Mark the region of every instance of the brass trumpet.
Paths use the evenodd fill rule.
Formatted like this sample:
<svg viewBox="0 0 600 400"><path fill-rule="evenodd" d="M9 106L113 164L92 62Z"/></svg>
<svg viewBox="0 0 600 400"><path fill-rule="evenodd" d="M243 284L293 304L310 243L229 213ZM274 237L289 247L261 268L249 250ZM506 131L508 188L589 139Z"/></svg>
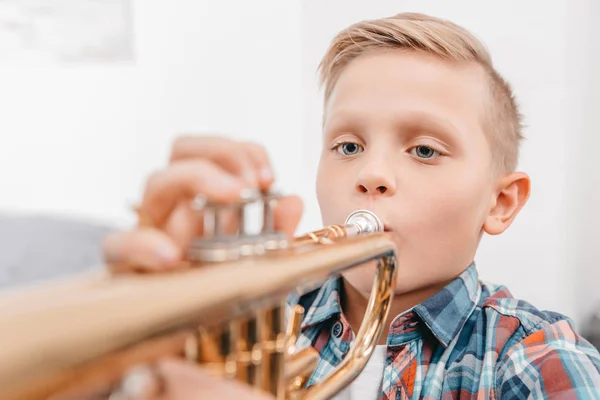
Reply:
<svg viewBox="0 0 600 400"><path fill-rule="evenodd" d="M5 293L0 298L0 399L79 399L114 388L127 370L137 365L151 364L163 357L176 355L196 361L217 374L242 381L279 399L328 399L353 381L366 364L383 331L393 295L397 250L376 215L364 209L351 213L343 225L335 225L294 238L288 238L273 230L273 207L279 196L269 193L246 196L234 204L209 204L201 198L193 204L204 213L205 234L190 247L188 257L193 268L169 273L141 274L111 274L107 270ZM295 348L304 311L299 305L288 304L289 295L306 293L347 268L354 267L377 259L377 272L365 317L348 354L336 370L323 380L309 387L304 387L319 359L314 348ZM263 222L260 232L249 235L242 223L234 236L222 233L220 218L224 211L238 213L242 222L249 206L257 203L262 210Z"/></svg>

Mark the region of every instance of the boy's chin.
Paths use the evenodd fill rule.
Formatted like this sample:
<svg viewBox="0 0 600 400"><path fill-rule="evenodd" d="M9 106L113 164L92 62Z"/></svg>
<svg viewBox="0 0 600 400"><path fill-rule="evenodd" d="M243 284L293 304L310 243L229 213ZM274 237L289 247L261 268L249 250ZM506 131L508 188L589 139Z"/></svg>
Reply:
<svg viewBox="0 0 600 400"><path fill-rule="evenodd" d="M373 285L377 272L377 263L374 261L345 270L341 274L346 282L368 297L373 289ZM414 292L427 291L434 286L439 286L448 282L429 282L414 276L406 276L398 274L393 289L394 295L405 295Z"/></svg>
<svg viewBox="0 0 600 400"><path fill-rule="evenodd" d="M341 273L342 276L348 283L361 292L366 293L370 293L372 289L374 280L377 272L377 265L375 261L372 261L365 264L358 266L353 267L346 270Z"/></svg>

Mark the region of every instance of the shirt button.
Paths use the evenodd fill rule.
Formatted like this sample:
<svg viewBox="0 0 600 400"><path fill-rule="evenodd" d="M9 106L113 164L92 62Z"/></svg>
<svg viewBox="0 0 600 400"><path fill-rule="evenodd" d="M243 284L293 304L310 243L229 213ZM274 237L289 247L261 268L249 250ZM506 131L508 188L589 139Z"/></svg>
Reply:
<svg viewBox="0 0 600 400"><path fill-rule="evenodd" d="M335 322L332 328L332 332L333 336L337 338L341 337L341 336L343 332L343 327L341 322L337 321L338 322Z"/></svg>

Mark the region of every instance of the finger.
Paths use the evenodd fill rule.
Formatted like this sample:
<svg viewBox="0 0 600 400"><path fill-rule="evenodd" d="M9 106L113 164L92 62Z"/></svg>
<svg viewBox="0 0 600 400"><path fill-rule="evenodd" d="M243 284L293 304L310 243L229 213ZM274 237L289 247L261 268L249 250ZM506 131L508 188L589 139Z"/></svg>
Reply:
<svg viewBox="0 0 600 400"><path fill-rule="evenodd" d="M303 203L300 197L296 196L288 196L279 199L274 211L275 230L283 232L290 236L293 236L301 219L303 212Z"/></svg>
<svg viewBox="0 0 600 400"><path fill-rule="evenodd" d="M182 250L165 234L157 230L145 228L130 232L120 232L109 234L103 242L102 249L105 260L120 272L129 269L156 270L165 269L170 269L178 265L182 259Z"/></svg>
<svg viewBox="0 0 600 400"><path fill-rule="evenodd" d="M203 396L212 396L207 398L239 399L252 400L273 400L274 398L268 394L257 390L249 386L233 380L230 380L217 376L198 366L188 362L180 360L169 359L161 362L157 365L157 370L162 377L165 384L166 393L160 398L173 400L197 398L206 398Z"/></svg>
<svg viewBox="0 0 600 400"><path fill-rule="evenodd" d="M173 145L170 160L171 162L189 159L206 159L218 165L223 169L243 179L248 186L254 188L258 186L258 176L253 161L248 153L240 143L226 138L219 137L197 136L185 136L176 139Z"/></svg>
<svg viewBox="0 0 600 400"><path fill-rule="evenodd" d="M179 203L173 211L164 227L164 230L169 237L181 248L187 248L195 238L203 235L204 222L203 213L193 209L192 208L189 203L184 201Z"/></svg>
<svg viewBox="0 0 600 400"><path fill-rule="evenodd" d="M176 378L181 381L196 381L199 383L211 383L221 378L216 378L209 372L188 361L174 358L167 358L160 361L156 366L157 370L162 376L168 380L174 378Z"/></svg>
<svg viewBox="0 0 600 400"><path fill-rule="evenodd" d="M264 190L270 187L273 183L275 179L272 167L266 150L263 146L249 142L245 142L243 145L253 164L258 176L259 187Z"/></svg>
<svg viewBox="0 0 600 400"><path fill-rule="evenodd" d="M190 208L189 204L182 203L178 205L172 214L165 228L165 232L176 242L179 247L186 248L191 244L194 239L203 235L203 218L202 214ZM293 237L303 213L303 203L300 197L296 196L287 196L278 200L277 204L274 210L274 229ZM220 233L227 235L235 235L240 227L240 214L235 210L224 209L220 211L220 222L221 228Z"/></svg>
<svg viewBox="0 0 600 400"><path fill-rule="evenodd" d="M165 226L164 230L180 248L188 248L192 243L196 239L204 236L204 218L203 214L191 208L189 204L180 203L173 212ZM239 213L234 210L223 209L219 211L219 224L218 235L234 235L239 232L240 224Z"/></svg>
<svg viewBox="0 0 600 400"><path fill-rule="evenodd" d="M239 198L244 187L243 182L218 166L206 160L197 159L180 161L171 165L166 169L154 174L148 181L142 204L142 208L149 216L155 226L162 227L179 202L184 201L190 201L199 194L203 194L209 201L230 202Z"/></svg>

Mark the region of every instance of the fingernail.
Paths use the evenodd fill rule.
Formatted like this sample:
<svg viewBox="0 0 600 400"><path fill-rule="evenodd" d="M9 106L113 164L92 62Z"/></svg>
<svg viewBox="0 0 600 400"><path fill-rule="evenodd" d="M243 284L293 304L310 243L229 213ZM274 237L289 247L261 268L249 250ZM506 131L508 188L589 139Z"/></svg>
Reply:
<svg viewBox="0 0 600 400"><path fill-rule="evenodd" d="M125 375L119 389L118 394L122 394L123 398L134 399L147 399L153 397L159 393L160 387L159 377L150 367L141 366L135 367Z"/></svg>
<svg viewBox="0 0 600 400"><path fill-rule="evenodd" d="M260 195L260 191L254 188L244 188L241 192L240 197L245 200L250 200L256 198Z"/></svg>
<svg viewBox="0 0 600 400"><path fill-rule="evenodd" d="M156 251L158 255L163 261L168 262L174 262L178 260L179 258L179 253L177 249L171 246L165 245L161 245L163 246L158 247Z"/></svg>
<svg viewBox="0 0 600 400"><path fill-rule="evenodd" d="M274 179L274 178L273 174L269 168L262 168L260 172L260 176L262 180L268 181Z"/></svg>

